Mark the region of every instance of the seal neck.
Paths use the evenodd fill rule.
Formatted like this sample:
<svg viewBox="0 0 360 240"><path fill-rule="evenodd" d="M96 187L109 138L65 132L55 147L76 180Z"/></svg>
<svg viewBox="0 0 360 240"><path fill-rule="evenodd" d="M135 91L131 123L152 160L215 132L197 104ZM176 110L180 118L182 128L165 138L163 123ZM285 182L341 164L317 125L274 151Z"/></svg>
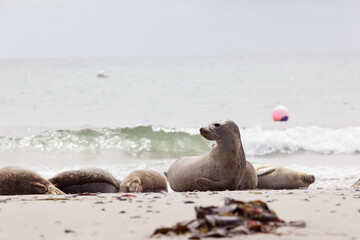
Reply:
<svg viewBox="0 0 360 240"><path fill-rule="evenodd" d="M235 155L240 155L237 157L240 157L240 160L244 159L245 161L245 156L241 141L241 138L225 137L216 141L217 146L218 144L218 149L222 154L223 155L228 155L232 157Z"/></svg>

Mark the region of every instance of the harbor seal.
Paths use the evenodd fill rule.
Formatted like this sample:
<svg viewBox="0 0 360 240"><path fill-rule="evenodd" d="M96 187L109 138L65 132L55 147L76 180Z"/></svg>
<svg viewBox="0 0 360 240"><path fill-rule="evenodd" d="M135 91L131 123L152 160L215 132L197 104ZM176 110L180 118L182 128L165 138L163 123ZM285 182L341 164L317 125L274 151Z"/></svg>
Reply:
<svg viewBox="0 0 360 240"><path fill-rule="evenodd" d="M354 188L360 188L360 179L351 186Z"/></svg>
<svg viewBox="0 0 360 240"><path fill-rule="evenodd" d="M238 190L245 190L254 189L257 187L258 183L258 179L255 168L253 166L250 162L246 161L246 168L244 176L238 188Z"/></svg>
<svg viewBox="0 0 360 240"><path fill-rule="evenodd" d="M64 171L49 179L53 184L64 192L69 194L82 193L88 192L91 193L98 193L96 192L105 193L112 193L119 192L120 186L120 181L108 172L102 169L96 168L87 168L89 169L74 170Z"/></svg>
<svg viewBox="0 0 360 240"><path fill-rule="evenodd" d="M159 173L155 171L149 170L134 170L123 180L120 186L121 193L122 192L159 192L163 191L167 192L168 191L166 179Z"/></svg>
<svg viewBox="0 0 360 240"><path fill-rule="evenodd" d="M9 166L0 169L0 195L14 195L37 194L41 194L62 195L64 194L61 190L57 189L52 183L42 177L37 173L28 169L20 167L14 166Z"/></svg>
<svg viewBox="0 0 360 240"><path fill-rule="evenodd" d="M166 174L171 188L175 191L190 191L197 190L204 191L211 190L215 191L230 190L236 190L240 183L244 175L246 167L246 162L241 140L239 128L233 121L228 120L214 122L200 129L200 134L208 140L214 140L217 142L210 151L201 156L183 157L180 158L173 163Z"/></svg>
<svg viewBox="0 0 360 240"><path fill-rule="evenodd" d="M316 180L314 176L279 166L267 165L269 166L263 166L256 168L257 175L258 179L258 184L257 189L293 189L306 188Z"/></svg>

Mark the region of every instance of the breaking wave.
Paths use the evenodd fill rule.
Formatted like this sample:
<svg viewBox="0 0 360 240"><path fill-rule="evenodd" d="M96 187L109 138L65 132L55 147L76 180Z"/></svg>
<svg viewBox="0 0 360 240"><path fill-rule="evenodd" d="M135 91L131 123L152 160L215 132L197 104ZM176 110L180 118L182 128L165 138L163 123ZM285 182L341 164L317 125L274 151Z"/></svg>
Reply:
<svg viewBox="0 0 360 240"><path fill-rule="evenodd" d="M186 129L164 128L148 126L139 126L130 128L108 128L73 130L67 130L45 131L33 136L17 137L0 136L0 152L29 151L36 151L54 153L67 153L76 152L101 153L109 151L124 156L135 158L176 158L181 156L194 155L199 155L209 150L211 143L201 137L196 129ZM297 127L280 130L269 130L258 127L255 128L247 128L241 129L242 142L247 155L256 156L262 156L272 154L290 154L298 152L311 152L321 154L360 154L360 127L352 127L339 129L335 129L318 127Z"/></svg>

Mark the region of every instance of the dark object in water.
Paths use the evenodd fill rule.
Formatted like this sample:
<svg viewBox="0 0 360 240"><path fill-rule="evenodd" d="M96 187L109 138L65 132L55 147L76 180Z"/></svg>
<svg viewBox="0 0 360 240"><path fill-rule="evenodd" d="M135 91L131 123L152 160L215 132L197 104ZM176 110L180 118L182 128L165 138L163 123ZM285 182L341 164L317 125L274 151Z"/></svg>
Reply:
<svg viewBox="0 0 360 240"><path fill-rule="evenodd" d="M152 236L159 234L166 234L170 233L181 234L191 233L189 239L197 239L209 237L214 237L218 238L223 237L230 237L241 234L262 233L273 233L278 227L285 226L289 226L304 227L306 223L302 221L294 223L288 224L277 216L275 212L268 208L267 204L261 201L256 201L244 202L228 198L225 198L225 206L219 207L212 206L206 207L195 207L196 214L196 218L197 219L178 223L174 226L169 228L160 228L156 229Z"/></svg>

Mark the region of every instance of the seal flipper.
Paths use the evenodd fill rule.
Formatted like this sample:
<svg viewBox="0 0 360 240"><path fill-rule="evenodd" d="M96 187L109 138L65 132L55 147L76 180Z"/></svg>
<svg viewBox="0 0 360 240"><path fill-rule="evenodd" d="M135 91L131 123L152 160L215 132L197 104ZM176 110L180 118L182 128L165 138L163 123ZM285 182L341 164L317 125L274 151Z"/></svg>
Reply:
<svg viewBox="0 0 360 240"><path fill-rule="evenodd" d="M34 193L41 194L43 194L47 192L48 191L47 187L43 184L36 182L32 182L31 184L34 188Z"/></svg>
<svg viewBox="0 0 360 240"><path fill-rule="evenodd" d="M65 193L61 191L61 190L57 188L53 185L48 185L47 188L47 193L45 194L56 195L65 195Z"/></svg>
<svg viewBox="0 0 360 240"><path fill-rule="evenodd" d="M134 192L138 193L139 191L142 192L141 186L142 182L140 178L137 177L132 180L132 181L127 183L128 188L129 192Z"/></svg>
<svg viewBox="0 0 360 240"><path fill-rule="evenodd" d="M269 174L275 171L277 169L274 167L264 167L257 171L257 175L258 177L261 176Z"/></svg>
<svg viewBox="0 0 360 240"><path fill-rule="evenodd" d="M301 177L302 181L307 182L305 183L311 184L315 182L315 177L312 175L304 175L302 176Z"/></svg>
<svg viewBox="0 0 360 240"><path fill-rule="evenodd" d="M197 190L204 191L216 189L221 189L223 188L223 184L219 183L221 182L216 181L206 178L200 178L196 179L197 184L199 187L199 189Z"/></svg>

